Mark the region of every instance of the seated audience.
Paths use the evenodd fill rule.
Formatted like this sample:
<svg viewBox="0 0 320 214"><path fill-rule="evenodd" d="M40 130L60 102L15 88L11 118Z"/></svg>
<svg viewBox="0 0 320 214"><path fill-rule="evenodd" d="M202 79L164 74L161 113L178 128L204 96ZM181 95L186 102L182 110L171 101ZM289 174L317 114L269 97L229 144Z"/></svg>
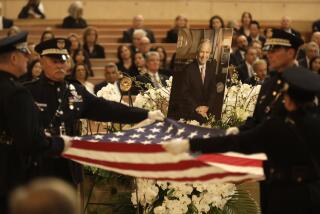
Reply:
<svg viewBox="0 0 320 214"><path fill-rule="evenodd" d="M139 52L143 53L144 55L148 53L151 49L151 43L148 37L143 37L143 39L142 37L138 47Z"/></svg>
<svg viewBox="0 0 320 214"><path fill-rule="evenodd" d="M139 51L140 44L143 37L146 37L147 34L146 31L145 31L141 29L138 29L133 32L133 40L131 46L130 44L130 48L133 54L134 53L135 53Z"/></svg>
<svg viewBox="0 0 320 214"><path fill-rule="evenodd" d="M56 38L55 37L55 36L51 29L49 28L45 30L42 34L40 38L40 42L46 41L52 39Z"/></svg>
<svg viewBox="0 0 320 214"><path fill-rule="evenodd" d="M45 17L43 4L42 4L41 0L28 0L28 3L23 7L18 16L19 19L26 19L31 18L40 19L44 19Z"/></svg>
<svg viewBox="0 0 320 214"><path fill-rule="evenodd" d="M319 32L320 30L320 19L312 23L312 32Z"/></svg>
<svg viewBox="0 0 320 214"><path fill-rule="evenodd" d="M89 55L90 58L105 58L105 51L104 47L98 44L98 33L96 29L92 27L89 27L84 31L83 36L83 46L84 50L86 50Z"/></svg>
<svg viewBox="0 0 320 214"><path fill-rule="evenodd" d="M254 72L252 66L254 62L255 62L257 57L257 53L256 49L250 46L247 50L245 54L245 60L240 65L236 67L237 72L238 70L239 81L240 79L242 83L248 83L248 80L250 80L250 78L254 77Z"/></svg>
<svg viewBox="0 0 320 214"><path fill-rule="evenodd" d="M91 64L88 54L84 49L80 48L80 49L75 50L73 58L73 62L76 64L85 64L87 67L89 71L89 75L92 76L94 76L91 66Z"/></svg>
<svg viewBox="0 0 320 214"><path fill-rule="evenodd" d="M146 73L147 73L147 71L145 59L144 55L140 52L136 52L134 55L134 61L136 69L135 75L134 76L142 75Z"/></svg>
<svg viewBox="0 0 320 214"><path fill-rule="evenodd" d="M94 93L97 94L97 92L101 90L104 87L108 85L106 84L113 84L117 89L117 94L118 92L120 96L121 94L121 93L119 85L119 74L118 69L116 65L117 64L112 63L108 63L105 67L105 71L104 76L105 74L105 80L102 82L96 85L95 85L94 89Z"/></svg>
<svg viewBox="0 0 320 214"><path fill-rule="evenodd" d="M181 15L178 15L175 19L175 24L173 28L168 31L167 32L165 40L165 42L170 43L175 43L177 42L178 34L179 30L185 28L187 28L188 23L188 19L185 17Z"/></svg>
<svg viewBox="0 0 320 214"><path fill-rule="evenodd" d="M27 69L27 73L20 78L20 81L23 82L27 82L32 81L39 78L42 73L42 67L39 59L38 59L31 61L28 65Z"/></svg>
<svg viewBox="0 0 320 214"><path fill-rule="evenodd" d="M251 45L249 45L256 49L257 53L257 59L262 59L266 58L263 54L261 42L259 41L252 41Z"/></svg>
<svg viewBox="0 0 320 214"><path fill-rule="evenodd" d="M230 65L237 66L241 64L244 60L245 53L248 46L248 42L246 36L242 35L238 35L236 39L237 47L236 51L232 52L230 56Z"/></svg>
<svg viewBox="0 0 320 214"><path fill-rule="evenodd" d="M81 48L82 47L80 38L78 34L72 33L68 36L68 40L71 42L71 46L69 52L70 55L73 59L75 51Z"/></svg>
<svg viewBox="0 0 320 214"><path fill-rule="evenodd" d="M307 43L305 47L305 57L299 60L298 62L300 67L310 68L310 61L314 58L318 56L319 56L319 46L314 42L309 42L311 43Z"/></svg>
<svg viewBox="0 0 320 214"><path fill-rule="evenodd" d="M86 65L84 64L76 64L73 69L71 76L82 84L90 93L94 94L94 85L88 81L87 82L89 75L89 71Z"/></svg>
<svg viewBox="0 0 320 214"><path fill-rule="evenodd" d="M248 38L247 36L248 44L251 45L253 41L260 41L262 45L263 46L266 40L265 37L260 34L260 26L259 22L258 22L254 20L250 23L249 27L250 33Z"/></svg>
<svg viewBox="0 0 320 214"><path fill-rule="evenodd" d="M252 65L253 70L254 72L254 76L253 76L246 81L246 83L253 85L262 85L267 75L267 64L265 60L263 60L259 59L261 60L256 60Z"/></svg>
<svg viewBox="0 0 320 214"><path fill-rule="evenodd" d="M318 56L314 57L311 61L310 59L310 70L319 74L320 74L320 56Z"/></svg>
<svg viewBox="0 0 320 214"><path fill-rule="evenodd" d="M133 55L128 45L120 45L117 50L117 53L118 63L116 64L119 71L123 74L125 74L131 76L135 76L136 74L136 69L133 60Z"/></svg>
<svg viewBox="0 0 320 214"><path fill-rule="evenodd" d="M217 30L221 28L224 28L224 22L221 16L217 15L215 15L211 17L209 21L209 28L212 29Z"/></svg>
<svg viewBox="0 0 320 214"><path fill-rule="evenodd" d="M80 210L77 204L77 195L75 190L68 184L60 180L52 178L41 178L43 179L34 180L29 184L21 187L15 190L12 194L10 198L10 203L9 208L10 214L79 214Z"/></svg>
<svg viewBox="0 0 320 214"><path fill-rule="evenodd" d="M6 28L9 28L13 26L13 20L9 19L7 19L7 18L3 16L3 6L1 2L0 3L0 30L2 30Z"/></svg>
<svg viewBox="0 0 320 214"><path fill-rule="evenodd" d="M167 54L165 48L161 46L156 46L158 47L152 48L159 53L160 59L160 69L159 71L160 73L165 75L169 77L173 75L171 71L168 67L170 67L167 64Z"/></svg>
<svg viewBox="0 0 320 214"><path fill-rule="evenodd" d="M146 54L146 61L147 73L137 76L137 81L136 85L138 89L147 90L146 84L151 84L151 86L155 88L159 88L165 86L166 86L166 81L168 77L164 75L159 73L160 65L160 56L158 52L154 51L151 51Z"/></svg>
<svg viewBox="0 0 320 214"><path fill-rule="evenodd" d="M138 29L141 29L145 31L147 35L146 35L150 40L151 43L154 43L155 41L154 33L151 30L144 28L144 17L141 15L137 15L133 17L132 23L132 27L126 31L123 32L123 35L122 42L127 43L132 43L133 41L133 32Z"/></svg>
<svg viewBox="0 0 320 214"><path fill-rule="evenodd" d="M249 27L252 20L252 16L250 12L243 12L241 18L241 25L238 32L239 35L243 35L247 37L250 35L250 31Z"/></svg>
<svg viewBox="0 0 320 214"><path fill-rule="evenodd" d="M301 36L301 35L298 31L294 30L291 26L291 22L292 22L291 18L287 16L283 16L281 20L280 26L280 30L281 29L296 36L300 38Z"/></svg>
<svg viewBox="0 0 320 214"><path fill-rule="evenodd" d="M65 28L86 28L87 26L86 20L82 17L83 15L83 6L81 1L76 1L72 3L71 4L68 9L69 16L65 17L63 20L62 27Z"/></svg>

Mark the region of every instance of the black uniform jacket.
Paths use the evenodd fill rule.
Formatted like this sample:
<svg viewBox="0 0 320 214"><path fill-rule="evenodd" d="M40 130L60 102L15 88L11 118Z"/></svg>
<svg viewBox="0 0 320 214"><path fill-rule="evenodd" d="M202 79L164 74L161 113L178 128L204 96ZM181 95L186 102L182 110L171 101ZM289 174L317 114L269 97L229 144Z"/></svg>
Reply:
<svg viewBox="0 0 320 214"><path fill-rule="evenodd" d="M139 122L147 118L148 112L140 108L128 107L124 105L97 97L88 92L82 85L75 81L70 80L61 82L54 82L43 76L38 80L26 86L31 92L40 111L40 120L44 127L53 135L60 135L60 127L64 127L66 135L80 135L77 125L78 120L82 118L97 121L125 123L134 123ZM82 171L79 166L70 161L67 163L64 159L56 160L46 160L47 164L43 169L45 175L57 176L73 183L79 183L82 179ZM66 168L70 168L70 171L66 171Z"/></svg>
<svg viewBox="0 0 320 214"><path fill-rule="evenodd" d="M35 166L39 156L52 155L59 155L62 151L64 147L63 139L59 138L49 138L45 137L43 130L40 128L38 118L37 108L29 91L16 81L16 78L12 75L4 71L0 71L0 170L0 197L6 194L13 188L25 182L29 179L37 175Z"/></svg>
<svg viewBox="0 0 320 214"><path fill-rule="evenodd" d="M234 151L248 154L262 152L266 153L268 160L268 168L264 168L268 184L268 191L264 192L264 198L267 198L267 213L316 213L319 211L320 191L320 175L317 171L315 161L319 166L320 160L320 146L319 141L320 135L319 131L320 123L320 116L319 109L313 108L302 110L288 114L285 119L281 118L272 117L254 128L247 131L241 132L237 135L232 135L208 139L191 139L190 142L191 151L200 151L205 153Z"/></svg>

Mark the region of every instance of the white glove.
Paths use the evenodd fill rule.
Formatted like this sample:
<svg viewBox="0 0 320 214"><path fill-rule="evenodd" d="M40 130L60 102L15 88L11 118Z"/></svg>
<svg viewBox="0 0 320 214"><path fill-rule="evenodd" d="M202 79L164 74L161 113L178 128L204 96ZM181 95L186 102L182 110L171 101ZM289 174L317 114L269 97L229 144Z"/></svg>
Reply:
<svg viewBox="0 0 320 214"><path fill-rule="evenodd" d="M227 129L225 133L225 135L236 135L240 133L238 132L240 132L238 127L231 127Z"/></svg>
<svg viewBox="0 0 320 214"><path fill-rule="evenodd" d="M161 111L160 110L157 110L153 111L149 111L148 114L148 119L153 120L159 121L163 121L165 117Z"/></svg>
<svg viewBox="0 0 320 214"><path fill-rule="evenodd" d="M62 153L65 153L71 145L72 141L71 143L72 137L71 137L64 135L59 136L63 139L64 143L64 148Z"/></svg>
<svg viewBox="0 0 320 214"><path fill-rule="evenodd" d="M185 152L189 152L190 147L189 140L185 139L181 140L174 139L163 143L162 145L165 150L170 153L175 155L180 154Z"/></svg>

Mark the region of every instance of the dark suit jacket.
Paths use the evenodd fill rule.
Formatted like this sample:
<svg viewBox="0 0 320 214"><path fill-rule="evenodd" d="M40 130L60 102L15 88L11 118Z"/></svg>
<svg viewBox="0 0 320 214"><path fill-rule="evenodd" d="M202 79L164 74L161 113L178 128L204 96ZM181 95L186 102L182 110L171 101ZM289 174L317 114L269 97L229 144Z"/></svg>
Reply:
<svg viewBox="0 0 320 214"><path fill-rule="evenodd" d="M3 28L9 28L13 26L13 20L5 18L4 16L2 20L3 24Z"/></svg>
<svg viewBox="0 0 320 214"><path fill-rule="evenodd" d="M167 34L166 37L165 42L170 43L175 43L177 42L178 34L179 29L175 28L170 29L168 32L167 30Z"/></svg>
<svg viewBox="0 0 320 214"><path fill-rule="evenodd" d="M238 48L235 52L230 55L230 63L228 64L232 65L237 66L241 64L244 61L244 57L243 59L239 49Z"/></svg>
<svg viewBox="0 0 320 214"><path fill-rule="evenodd" d="M89 49L87 45L85 43L83 46L84 51L85 49L89 55L90 58L105 58L105 51L104 47L98 44L95 44L94 48L92 52L89 52Z"/></svg>
<svg viewBox="0 0 320 214"><path fill-rule="evenodd" d="M76 19L75 18L71 16L68 16L64 18L62 26L64 28L86 28L87 26L86 20L82 18Z"/></svg>
<svg viewBox="0 0 320 214"><path fill-rule="evenodd" d="M242 83L246 83L246 80L250 79L249 78L249 73L247 65L246 65L245 61L243 62L238 66L237 65L236 69L238 72L239 79L240 79Z"/></svg>
<svg viewBox="0 0 320 214"><path fill-rule="evenodd" d="M142 75L138 75L136 79L138 79L136 80L145 84L150 83L154 88L155 86L151 80L151 78L149 74L147 73L146 73ZM159 75L160 80L162 85L165 86L167 85L166 82L167 79L168 81L168 77L162 74L158 73Z"/></svg>
<svg viewBox="0 0 320 214"><path fill-rule="evenodd" d="M132 43L133 35L133 33L135 29L132 28L128 29L129 30L123 32L123 35L122 42L127 43ZM147 32L147 37L149 38L151 43L154 43L155 41L154 33L151 30L147 29L142 29Z"/></svg>
<svg viewBox="0 0 320 214"><path fill-rule="evenodd" d="M203 85L198 64L196 60L185 67L184 72L185 70L185 75L182 86L183 105L184 113L187 118L185 119L195 119L200 122L204 122L204 118L194 110L199 106L208 106L209 108L208 113L214 113L213 104L213 98L216 94L216 79L214 74L216 66L216 62L210 63L207 62L206 67L205 78Z"/></svg>

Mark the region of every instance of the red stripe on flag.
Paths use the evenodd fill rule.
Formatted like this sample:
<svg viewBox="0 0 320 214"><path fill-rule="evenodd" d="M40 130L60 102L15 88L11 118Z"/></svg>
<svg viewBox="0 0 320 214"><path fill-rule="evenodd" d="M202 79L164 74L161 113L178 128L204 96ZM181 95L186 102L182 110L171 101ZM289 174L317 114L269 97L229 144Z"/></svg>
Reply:
<svg viewBox="0 0 320 214"><path fill-rule="evenodd" d="M236 166L255 167L262 167L263 164L261 160L254 159L250 158L237 157L233 156L229 156L221 154L211 154L207 155L201 155L195 158L198 159L196 160L207 162L218 163Z"/></svg>

